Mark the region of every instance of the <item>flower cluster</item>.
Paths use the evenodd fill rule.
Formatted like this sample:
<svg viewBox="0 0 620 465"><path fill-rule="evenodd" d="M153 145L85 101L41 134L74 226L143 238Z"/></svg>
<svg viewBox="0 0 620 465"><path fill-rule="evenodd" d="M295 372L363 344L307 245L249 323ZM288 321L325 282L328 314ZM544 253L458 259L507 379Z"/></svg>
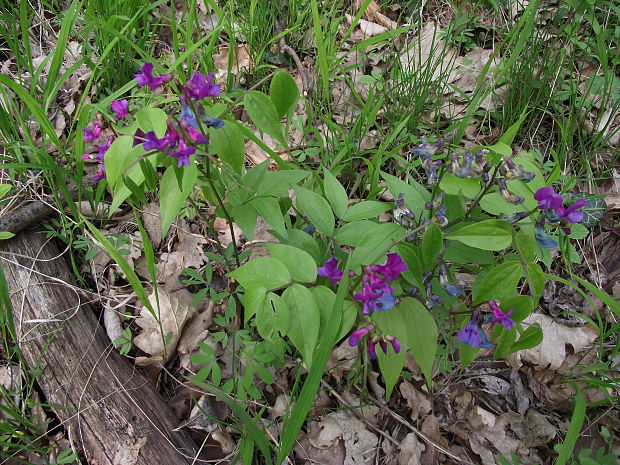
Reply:
<svg viewBox="0 0 620 465"><path fill-rule="evenodd" d="M366 267L364 276L362 278L362 292L354 295L355 300L363 302L363 313L368 315L372 311L384 311L393 308L395 304L394 288L388 284L388 281L393 281L397 279L400 273L408 269L406 265L397 253L387 254L387 262L383 265L371 265ZM318 276L329 278L334 286L342 279L343 271L338 268L338 261L335 257L331 257L323 266L318 268Z"/></svg>
<svg viewBox="0 0 620 465"><path fill-rule="evenodd" d="M168 119L166 133L159 139L153 130L144 133L141 129L137 129L134 135L134 146L141 144L146 151L159 151L177 159L177 166L189 165L190 158L196 151L196 145L209 143L207 137L198 129L199 119L208 127L220 128L225 122L207 114L199 100L209 97L219 97L221 84L213 84L213 73L207 76L196 71L182 88L182 93L180 97L181 111L178 122ZM157 76L153 75L153 64L147 62L142 65L139 72L134 75L138 85L149 87L153 92L172 79L171 73ZM93 159L100 163L99 170L95 177L96 181L105 177L105 166L103 165L106 152L114 140L114 136L109 136L105 143L92 145L97 151L97 155L87 154L81 157L85 159ZM100 139L104 125L103 117L99 114L95 121L87 128L82 130L84 133L83 140L87 142L94 142ZM129 115L127 99L111 101L111 109L116 120L121 120ZM193 110L198 113L198 118Z"/></svg>
<svg viewBox="0 0 620 465"><path fill-rule="evenodd" d="M587 200L583 199L578 200L568 207L564 207L564 199L562 195L555 192L552 186L547 186L537 190L533 197L538 201L538 209L542 210L545 214L540 215L535 227L535 237L537 242L541 247L550 248L554 248L558 245L556 241L544 231L544 226L546 219L552 223L559 223L566 235L570 233L571 225L581 222L584 218L584 214L579 209L587 205Z"/></svg>
<svg viewBox="0 0 620 465"><path fill-rule="evenodd" d="M459 331L457 338L459 341L472 347L489 348L493 345L486 334L479 325L480 313L476 311L473 312L469 322ZM492 315L490 322L493 324L500 324L508 331L512 329L516 324L511 318L514 308L507 313L503 312L496 301L490 300L487 303L491 309ZM486 319L485 322L490 320Z"/></svg>
<svg viewBox="0 0 620 465"><path fill-rule="evenodd" d="M358 345L359 340L371 333L371 335L367 342L367 349L371 359L375 360L377 359L376 348L377 343L386 355L388 351L388 343L391 344L395 353L399 353L401 349L400 341L396 337L389 335L380 336L376 334L374 326L369 324L353 332L349 338L348 342L350 346L354 347Z"/></svg>
<svg viewBox="0 0 620 465"><path fill-rule="evenodd" d="M435 184L439 181L438 168L443 165L443 160L433 160L433 156L437 153L441 153L444 143L444 139L439 139L435 144L431 145L428 142L426 136L422 136L422 143L412 149L412 154L422 158L422 165L427 175L429 184L431 185Z"/></svg>

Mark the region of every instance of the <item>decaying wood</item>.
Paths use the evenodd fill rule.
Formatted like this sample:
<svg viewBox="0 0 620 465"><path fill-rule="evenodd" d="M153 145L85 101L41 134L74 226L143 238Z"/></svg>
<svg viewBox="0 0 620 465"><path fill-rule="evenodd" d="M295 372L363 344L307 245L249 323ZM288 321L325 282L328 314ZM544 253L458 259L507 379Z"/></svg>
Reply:
<svg viewBox="0 0 620 465"><path fill-rule="evenodd" d="M37 381L56 414L70 431L71 437L81 446L90 465L134 465L190 464L195 455L194 444L188 434L182 431L172 432L176 425L172 413L152 384L125 359L115 351L85 298L72 288L75 283L55 245L46 241L44 236L31 231L24 231L11 240L0 243L0 257L9 286L19 345L30 369L38 368Z"/></svg>

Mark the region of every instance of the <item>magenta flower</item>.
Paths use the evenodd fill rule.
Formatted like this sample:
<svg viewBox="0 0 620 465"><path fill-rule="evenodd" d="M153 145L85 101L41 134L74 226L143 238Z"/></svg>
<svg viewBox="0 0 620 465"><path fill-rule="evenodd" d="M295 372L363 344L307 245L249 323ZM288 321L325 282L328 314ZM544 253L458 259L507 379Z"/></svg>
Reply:
<svg viewBox="0 0 620 465"><path fill-rule="evenodd" d="M92 129L83 129L80 131L84 132L83 140L87 142L91 142L96 140L100 137L102 129L101 125L99 121L97 121L92 125Z"/></svg>
<svg viewBox="0 0 620 465"><path fill-rule="evenodd" d="M368 270L372 273L379 273L383 275L385 279L389 281L393 281L397 279L399 274L409 269L408 268L400 256L396 253L392 253L387 255L387 262L383 265L373 265L368 267Z"/></svg>
<svg viewBox="0 0 620 465"><path fill-rule="evenodd" d="M153 63L145 62L141 68L141 72L134 74L138 85L142 86L146 85L150 87L151 91L154 91L163 84L173 78L172 77L171 74L167 74L159 76L153 76L152 72L153 70Z"/></svg>
<svg viewBox="0 0 620 465"><path fill-rule="evenodd" d="M198 130L192 127L185 121L181 121L181 125L184 130L189 138L193 143L208 144L208 138Z"/></svg>
<svg viewBox="0 0 620 465"><path fill-rule="evenodd" d="M352 332L351 336L349 338L348 342L350 346L354 347L358 345L359 340L365 336L369 333L374 329L374 325L368 325L364 327Z"/></svg>
<svg viewBox="0 0 620 465"><path fill-rule="evenodd" d="M155 150L160 151L164 151L168 148L169 140L165 134L163 138L157 138L157 137L154 131L150 131L145 134L142 137L144 141L142 144L145 151L150 151Z"/></svg>
<svg viewBox="0 0 620 465"><path fill-rule="evenodd" d="M101 145L94 145L94 147L98 150L98 154L95 156L95 160L101 163L103 163L105 154L111 145L115 137L111 136L110 136L105 144Z"/></svg>
<svg viewBox="0 0 620 465"><path fill-rule="evenodd" d="M560 218L571 223L577 223L581 222L584 218L584 214L580 211L578 209L584 206L588 203L586 199L579 199L572 205L565 209L561 206L555 209Z"/></svg>
<svg viewBox="0 0 620 465"><path fill-rule="evenodd" d="M330 279L335 287L338 282L342 279L343 271L338 269L338 261L335 257L331 257L325 264L324 266L318 268L318 276L324 277Z"/></svg>
<svg viewBox="0 0 620 465"><path fill-rule="evenodd" d="M538 201L538 208L542 210L550 210L560 208L562 208L563 199L562 195L555 193L553 187L549 186L538 189L534 195L534 199Z"/></svg>
<svg viewBox="0 0 620 465"><path fill-rule="evenodd" d="M188 96L193 99L200 100L206 97L219 97L221 90L221 84L213 84L213 73L208 73L208 78L203 74L196 71L186 83L184 88Z"/></svg>
<svg viewBox="0 0 620 465"><path fill-rule="evenodd" d="M101 164L99 167L97 172L93 178L94 181L97 182L106 177L105 166L104 164Z"/></svg>
<svg viewBox="0 0 620 465"><path fill-rule="evenodd" d="M128 115L128 101L125 99L121 100L113 100L111 104L111 107L112 111L116 113L115 119L122 119L126 116Z"/></svg>
<svg viewBox="0 0 620 465"><path fill-rule="evenodd" d="M508 313L504 313L500 308L496 301L491 300L487 302L492 311L493 315L492 323L500 323L505 329L509 331L516 324L510 317L512 314L514 309L511 309Z"/></svg>
<svg viewBox="0 0 620 465"><path fill-rule="evenodd" d="M194 154L196 150L194 146L187 146L184 139L180 139L178 145L178 151L169 153L169 155L178 159L178 163L177 167L181 168L180 167L185 165L189 165L189 160L190 156Z"/></svg>

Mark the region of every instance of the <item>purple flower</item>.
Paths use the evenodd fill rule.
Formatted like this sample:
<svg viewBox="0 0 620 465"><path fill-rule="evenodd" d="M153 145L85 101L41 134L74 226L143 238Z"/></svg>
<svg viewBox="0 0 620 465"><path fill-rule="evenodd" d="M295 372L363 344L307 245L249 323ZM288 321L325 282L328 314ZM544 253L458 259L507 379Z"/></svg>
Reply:
<svg viewBox="0 0 620 465"><path fill-rule="evenodd" d="M474 312L470 320L459 332L457 336L457 340L472 347L488 348L492 347L492 343L488 339L486 335L479 326L477 322L478 312Z"/></svg>
<svg viewBox="0 0 620 465"><path fill-rule="evenodd" d="M439 277L440 285L451 297L455 297L461 294L464 290L466 286L464 281L461 278L457 284L450 283L448 277L447 272L447 268L445 264L440 264L440 270Z"/></svg>
<svg viewBox="0 0 620 465"><path fill-rule="evenodd" d="M163 151L167 149L169 141L166 136L158 139L154 131L150 131L143 135L144 141L142 144L145 151L153 151L151 150Z"/></svg>
<svg viewBox="0 0 620 465"><path fill-rule="evenodd" d="M324 266L318 268L318 276L324 277L330 279L335 287L338 282L342 279L343 271L338 269L338 261L335 257L331 257L325 264Z"/></svg>
<svg viewBox="0 0 620 465"><path fill-rule="evenodd" d="M530 215L530 212L518 212L511 215L499 217L498 219L507 221L510 223L514 223L523 219Z"/></svg>
<svg viewBox="0 0 620 465"><path fill-rule="evenodd" d="M374 325L368 325L366 326L355 331L354 330L350 337L348 341L349 345L353 347L358 345L359 340L365 336L369 333L374 329Z"/></svg>
<svg viewBox="0 0 620 465"><path fill-rule="evenodd" d="M396 253L392 253L387 255L387 262L383 265L377 265L369 266L368 269L371 273L379 273L383 275L385 279L389 281L393 281L397 279L401 272L408 270L408 268L400 256Z"/></svg>
<svg viewBox="0 0 620 465"><path fill-rule="evenodd" d="M185 89L186 92L189 97L195 99L200 100L206 97L219 97L221 90L221 84L213 84L213 73L208 73L208 79L203 73L195 72L190 79L186 82Z"/></svg>
<svg viewBox="0 0 620 465"><path fill-rule="evenodd" d="M141 68L141 72L134 74L138 85L142 86L146 85L150 87L151 91L155 91L159 86L173 78L172 77L171 74L167 74L159 76L152 76L153 67L153 63L145 62Z"/></svg>
<svg viewBox="0 0 620 465"><path fill-rule="evenodd" d="M555 209L557 213L561 219L568 221L570 223L577 223L581 222L584 218L584 214L580 211L577 210L584 206L588 203L586 199L579 199L572 205L565 209L561 206Z"/></svg>
<svg viewBox="0 0 620 465"><path fill-rule="evenodd" d="M510 317L512 314L514 309L511 309L508 313L504 313L500 308L496 301L491 300L487 302L492 311L493 315L492 323L500 323L505 329L509 331L516 324Z"/></svg>
<svg viewBox="0 0 620 465"><path fill-rule="evenodd" d="M536 224L535 229L535 239L538 245L544 248L556 248L558 245L557 241L556 241L544 231L542 225Z"/></svg>
<svg viewBox="0 0 620 465"><path fill-rule="evenodd" d="M94 145L94 147L98 150L98 154L95 158L95 160L101 163L103 163L105 154L111 145L115 137L111 136L110 136L105 144L101 145Z"/></svg>
<svg viewBox="0 0 620 465"><path fill-rule="evenodd" d="M432 156L439 152L443 149L444 141L443 137L434 144L430 146L426 137L427 136L421 136L421 145L417 146L412 149L412 154L424 158L432 158Z"/></svg>
<svg viewBox="0 0 620 465"><path fill-rule="evenodd" d="M388 335L384 339L391 343L395 353L397 354L401 351L401 346L400 342L396 337ZM387 351L383 351L386 352L387 354Z"/></svg>
<svg viewBox="0 0 620 465"><path fill-rule="evenodd" d="M208 138L198 130L190 126L186 121L182 121L181 126L185 131L187 135L192 142L196 144L208 144Z"/></svg>
<svg viewBox="0 0 620 465"><path fill-rule="evenodd" d="M99 167L97 172L93 178L94 181L97 182L106 177L105 166L104 164L101 164Z"/></svg>
<svg viewBox="0 0 620 465"><path fill-rule="evenodd" d="M91 142L96 140L100 137L102 129L101 125L99 121L97 121L92 125L92 129L83 129L80 131L84 132L83 140L87 142Z"/></svg>
<svg viewBox="0 0 620 465"><path fill-rule="evenodd" d="M181 122L185 122L193 128L198 128L198 122L195 114L190 107L181 103L181 114L179 118ZM180 100L183 101L183 98Z"/></svg>
<svg viewBox="0 0 620 465"><path fill-rule="evenodd" d="M377 358L375 346L379 342L379 338L368 339L368 351L369 355L372 360L376 360Z"/></svg>
<svg viewBox="0 0 620 465"><path fill-rule="evenodd" d="M513 194L511 194L507 189L506 179L501 178L498 181L500 188L500 192L504 199L510 203L516 205L523 203L524 197Z"/></svg>
<svg viewBox="0 0 620 465"><path fill-rule="evenodd" d="M204 113L199 115L199 117L202 122L208 127L213 127L214 129L218 129L222 127L223 126L225 122L222 120Z"/></svg>
<svg viewBox="0 0 620 465"><path fill-rule="evenodd" d="M527 172L522 165L516 165L513 160L508 158L503 161L506 167L506 178L511 179L517 179L522 181L528 183L533 180L535 176L535 172Z"/></svg>
<svg viewBox="0 0 620 465"><path fill-rule="evenodd" d="M367 270L367 272L362 279L362 292L354 294L354 299L363 302L363 313L368 314L372 311L384 311L393 308L395 304L395 299L393 295L394 288L388 285L386 280L373 272Z"/></svg>
<svg viewBox="0 0 620 465"><path fill-rule="evenodd" d="M563 199L562 195L555 193L553 187L549 186L538 189L534 195L534 199L538 201L538 208L544 210L548 210L560 208L562 207Z"/></svg>
<svg viewBox="0 0 620 465"><path fill-rule="evenodd" d="M178 159L178 163L177 167L179 168L185 165L189 165L189 160L190 156L194 154L196 150L194 146L187 146L184 139L180 139L178 144L178 148L177 152L173 152L169 153L169 155Z"/></svg>
<svg viewBox="0 0 620 465"><path fill-rule="evenodd" d="M446 215L447 211L447 207L445 205L441 205L437 210L434 217L442 227L445 227L449 222Z"/></svg>
<svg viewBox="0 0 620 465"><path fill-rule="evenodd" d="M125 99L121 100L113 100L111 104L111 107L112 111L116 113L115 119L122 119L126 116L128 115L128 101Z"/></svg>

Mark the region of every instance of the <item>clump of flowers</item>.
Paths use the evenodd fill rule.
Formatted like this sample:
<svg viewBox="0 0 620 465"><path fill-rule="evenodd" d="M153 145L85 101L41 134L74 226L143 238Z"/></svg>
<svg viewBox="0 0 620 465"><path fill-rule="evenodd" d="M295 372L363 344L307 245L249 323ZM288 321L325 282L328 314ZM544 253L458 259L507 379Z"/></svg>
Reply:
<svg viewBox="0 0 620 465"><path fill-rule="evenodd" d="M387 262L383 265L372 265L365 267L365 272L362 278L362 292L354 294L354 299L363 302L363 313L367 314L378 311L384 311L393 308L395 303L394 288L388 284L388 281L393 281L397 279L400 274L408 269L406 265L397 253L387 254ZM338 269L338 261L335 257L331 257L324 266L318 268L318 276L329 278L334 286L342 279L343 271Z"/></svg>
<svg viewBox="0 0 620 465"><path fill-rule="evenodd" d="M370 357L373 361L377 359L376 348L377 343L386 355L388 351L388 342L392 345L394 352L398 354L401 349L400 341L396 337L389 335L379 335L372 324L369 324L357 330L353 331L349 338L348 342L350 346L355 347L357 346L360 340L370 334L367 340L367 349Z"/></svg>
<svg viewBox="0 0 620 465"><path fill-rule="evenodd" d="M542 247L549 248L554 248L558 246L557 242L545 232L544 227L546 221L553 223L559 223L565 234L570 234L571 225L583 221L585 215L579 210L587 204L587 200L583 199L578 200L568 207L564 207L564 199L562 195L555 192L552 186L547 186L537 190L533 197L538 201L538 207L542 212L535 226L535 237L538 244Z"/></svg>
<svg viewBox="0 0 620 465"><path fill-rule="evenodd" d="M485 332L480 326L481 315L479 311L474 311L469 321L458 333L457 338L459 341L472 347L491 348L493 345ZM507 314L501 310L497 301L491 300L486 303L491 308L491 314L482 322L489 322L493 324L500 324L508 331L512 329L516 324L511 317L514 309L511 309Z"/></svg>
<svg viewBox="0 0 620 465"><path fill-rule="evenodd" d="M221 90L221 84L215 84L213 73L206 75L195 72L181 89L180 101L181 105L181 112L179 116L172 115L167 121L166 133L159 139L153 130L144 133L141 129L137 129L134 135L134 146L141 144L146 152L157 151L177 159L177 166L181 167L190 163L190 157L196 153L196 146L200 144L208 144L208 139L199 129L199 120L207 127L219 128L223 126L224 121L208 115L199 100L209 97L219 97ZM146 62L141 66L140 71L134 75L139 86L146 86L154 92L173 78L171 74L153 75L153 64ZM105 177L105 169L103 165L106 152L112 144L115 137L110 135L105 143L92 145L98 151L95 156L88 154L81 157L85 159L93 159L100 163L95 179L99 180ZM84 133L83 140L87 142L95 142L100 139L105 123L102 116L98 115L93 123L87 129L81 129ZM111 110L116 120L124 120L129 114L129 102L125 99L112 101Z"/></svg>

